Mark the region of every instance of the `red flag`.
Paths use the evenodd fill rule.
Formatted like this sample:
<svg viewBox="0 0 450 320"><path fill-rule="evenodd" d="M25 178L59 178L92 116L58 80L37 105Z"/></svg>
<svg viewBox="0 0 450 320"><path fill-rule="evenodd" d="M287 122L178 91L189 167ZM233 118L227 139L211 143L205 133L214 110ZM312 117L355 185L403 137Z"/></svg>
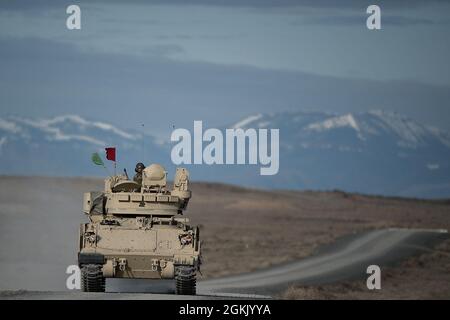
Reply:
<svg viewBox="0 0 450 320"><path fill-rule="evenodd" d="M114 147L108 147L110 148L105 148L106 152L106 159L112 161L116 162L116 148Z"/></svg>

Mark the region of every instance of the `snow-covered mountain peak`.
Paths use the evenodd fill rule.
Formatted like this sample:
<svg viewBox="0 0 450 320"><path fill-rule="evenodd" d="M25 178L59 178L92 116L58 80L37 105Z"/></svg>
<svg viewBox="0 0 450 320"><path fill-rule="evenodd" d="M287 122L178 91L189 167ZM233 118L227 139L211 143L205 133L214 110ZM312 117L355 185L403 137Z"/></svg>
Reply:
<svg viewBox="0 0 450 320"><path fill-rule="evenodd" d="M62 125L71 126L79 126L75 129L85 130L90 128L93 129L99 129L104 131L108 131L115 134L120 136L123 138L131 140L136 140L139 136L124 131L111 124L103 122L95 121L89 121L85 119L78 115L72 115L67 115L57 116L53 118L49 119L42 119L38 121L42 127L47 127L58 126Z"/></svg>
<svg viewBox="0 0 450 320"><path fill-rule="evenodd" d="M15 122L7 120L7 119L0 118L0 130L2 130L6 132L15 134L20 132L21 130L21 129Z"/></svg>
<svg viewBox="0 0 450 320"><path fill-rule="evenodd" d="M396 136L400 146L411 147L416 147L420 144L424 144L426 139L431 133L426 126L422 125L411 119L395 112L390 112L378 110L373 110L366 113L373 118L371 122L387 133L390 133Z"/></svg>
<svg viewBox="0 0 450 320"><path fill-rule="evenodd" d="M52 125L56 125L62 123L70 122L81 126L87 126L91 123L78 115L68 114L70 115L63 115L48 119L43 119L39 121L44 124L49 126Z"/></svg>
<svg viewBox="0 0 450 320"><path fill-rule="evenodd" d="M77 141L84 142L100 146L104 146L107 142L115 137L122 139L133 141L142 138L138 134L127 132L109 123L96 121L90 121L78 115L63 115L50 118L42 118L36 119L13 116L5 118L0 118L0 129L6 133L11 134L17 134L29 140L37 134L43 135L47 141Z"/></svg>
<svg viewBox="0 0 450 320"><path fill-rule="evenodd" d="M234 128L232 129L243 128L256 121L262 118L263 116L263 115L259 113L260 114L251 115L243 119L236 123L231 127Z"/></svg>
<svg viewBox="0 0 450 320"><path fill-rule="evenodd" d="M342 115L313 111L286 112L271 114L257 114L246 117L235 124L233 128L278 128L296 141L288 141L284 140L283 144L294 148L293 142L297 141L303 146L329 147L333 145L341 149L349 146L349 150L363 147L372 141L374 143L390 144L405 149L414 149L435 143L441 144L447 148L450 147L450 134L444 131L427 127L410 118L399 113L381 110L372 110L367 112L349 113ZM341 131L348 128L348 131Z"/></svg>
<svg viewBox="0 0 450 320"><path fill-rule="evenodd" d="M353 129L358 132L361 132L357 122L352 114L347 114L345 115L332 117L320 122L313 123L307 126L306 129L316 131L322 131L344 127L348 127Z"/></svg>

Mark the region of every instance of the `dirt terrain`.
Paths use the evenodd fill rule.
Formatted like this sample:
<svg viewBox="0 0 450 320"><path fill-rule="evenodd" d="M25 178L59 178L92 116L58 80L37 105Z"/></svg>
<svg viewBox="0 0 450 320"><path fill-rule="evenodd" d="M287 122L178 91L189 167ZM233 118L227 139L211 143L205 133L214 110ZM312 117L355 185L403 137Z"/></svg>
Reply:
<svg viewBox="0 0 450 320"><path fill-rule="evenodd" d="M329 243L344 235L366 230L392 227L450 229L450 201L430 201L394 198L373 197L339 192L262 191L212 183L192 183L193 196L186 214L192 218L192 223L201 225L204 265L202 271L204 279L251 271L309 256L321 245ZM0 289L55 290L65 290L65 268L70 264L76 264L76 241L79 223L86 219L81 212L82 192L103 188L103 181L99 179L71 178L8 177L2 176L0 180L0 247ZM407 267L391 269L385 276L382 298L400 298L415 297L414 291L428 297L450 298L448 245L435 252L427 252L421 257L405 262ZM340 286L330 286L310 288L291 288L283 297L351 298L358 297L365 298L368 294L358 281ZM431 279L442 279L439 288L424 284ZM411 277L416 281L403 281Z"/></svg>
<svg viewBox="0 0 450 320"><path fill-rule="evenodd" d="M326 285L312 286L294 286L277 296L281 299L288 299L357 299L450 299L450 241L446 240L436 247L435 250L416 257L412 257L394 268L385 269L382 273L381 284L381 290L368 291L366 286L365 281L348 281L343 283Z"/></svg>
<svg viewBox="0 0 450 320"><path fill-rule="evenodd" d="M192 186L195 197L190 204L188 213L194 221L203 225L203 231L205 262L204 275L209 277L246 272L288 261L296 260L312 254L318 246L329 243L341 236L365 230L390 227L450 229L450 201L428 201L382 198L336 192L322 192L266 191L243 189L232 186L202 183Z"/></svg>

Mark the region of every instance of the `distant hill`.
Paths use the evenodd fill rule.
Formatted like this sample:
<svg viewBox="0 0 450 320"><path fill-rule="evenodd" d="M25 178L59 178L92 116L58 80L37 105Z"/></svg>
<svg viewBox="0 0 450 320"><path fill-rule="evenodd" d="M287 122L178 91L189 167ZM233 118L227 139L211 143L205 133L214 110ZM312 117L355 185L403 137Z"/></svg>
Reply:
<svg viewBox="0 0 450 320"><path fill-rule="evenodd" d="M264 185L278 188L335 189L373 194L425 197L450 197L450 133L418 123L401 114L379 111L340 115L317 112L282 113L253 115L240 121L236 126L244 128L280 128L280 172L277 176L266 179Z"/></svg>
<svg viewBox="0 0 450 320"><path fill-rule="evenodd" d="M300 112L251 115L223 128L280 128L280 170L276 176L259 176L259 166L189 165L194 180L216 181L263 188L316 189L339 189L347 191L373 194L435 198L433 197L450 197L450 133L434 128L428 127L399 114L379 111L339 115L320 112ZM71 176L103 175L107 172L91 164L90 155L97 150L103 154L105 146L116 146L118 150L119 171L126 166L131 176L136 161L160 162L173 174L174 167L170 160L171 144L134 130L119 128L108 123L88 120L75 115L66 115L48 119L32 119L11 116L0 118L0 174Z"/></svg>

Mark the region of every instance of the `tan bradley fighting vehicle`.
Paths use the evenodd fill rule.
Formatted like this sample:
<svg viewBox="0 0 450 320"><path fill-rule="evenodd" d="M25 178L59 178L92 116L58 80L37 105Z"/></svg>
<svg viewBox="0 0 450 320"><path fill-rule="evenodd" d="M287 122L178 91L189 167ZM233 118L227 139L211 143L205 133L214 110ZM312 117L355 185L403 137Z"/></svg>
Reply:
<svg viewBox="0 0 450 320"><path fill-rule="evenodd" d="M106 179L104 192L90 192L84 194L84 213L89 216L90 222L81 225L80 229L78 261L82 276L82 291L101 292L105 290L105 278L176 279L176 294L196 294L196 274L200 266L200 253L199 230L189 225L189 219L182 216L182 211L186 208L191 195L189 188L189 172L183 168L178 168L175 175L173 189L169 190L166 185L166 173L163 167L157 164L153 164L146 168L141 163L136 166L136 175L132 181L125 175L114 176Z"/></svg>

